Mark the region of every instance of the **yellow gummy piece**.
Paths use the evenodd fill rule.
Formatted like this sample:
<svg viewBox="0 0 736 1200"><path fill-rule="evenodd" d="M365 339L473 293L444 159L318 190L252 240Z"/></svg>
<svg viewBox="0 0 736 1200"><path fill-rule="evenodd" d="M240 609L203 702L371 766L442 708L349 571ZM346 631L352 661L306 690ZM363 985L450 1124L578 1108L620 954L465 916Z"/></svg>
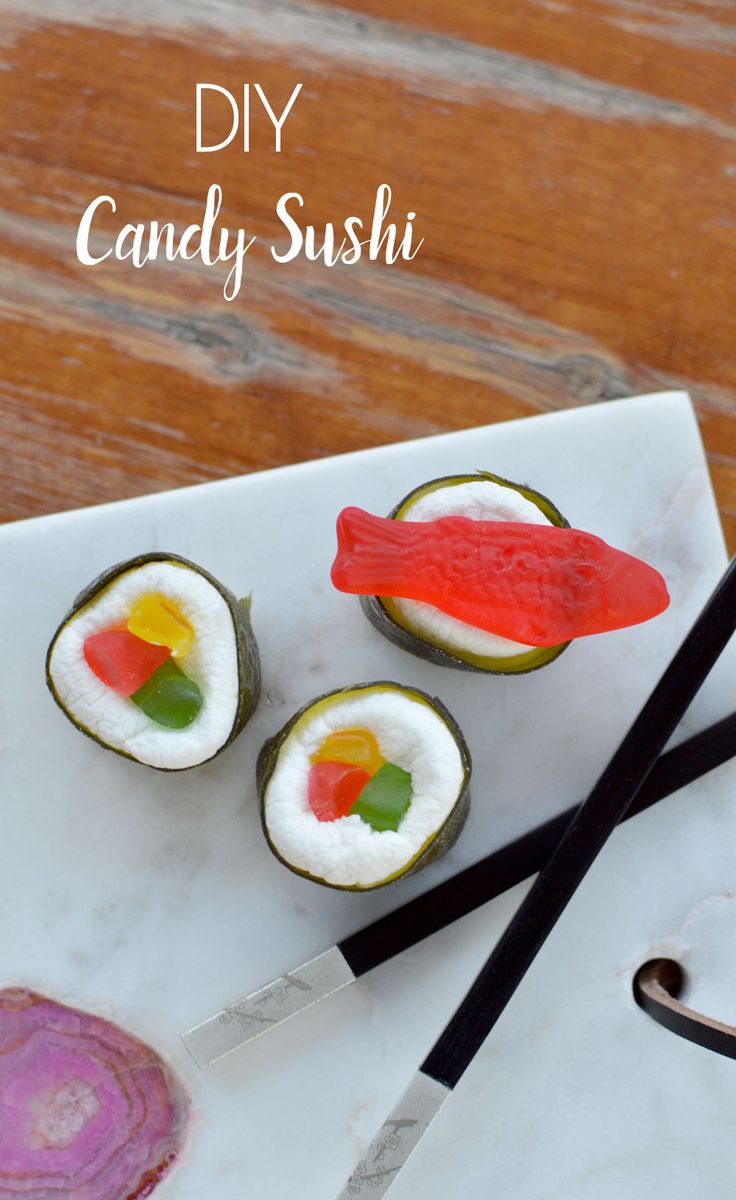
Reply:
<svg viewBox="0 0 736 1200"><path fill-rule="evenodd" d="M165 596L159 593L148 593L138 599L133 606L127 625L129 632L149 643L168 647L173 658L183 658L190 650L194 637L194 629L175 604Z"/></svg>
<svg viewBox="0 0 736 1200"><path fill-rule="evenodd" d="M325 761L345 763L363 768L372 776L383 766L385 759L381 754L375 736L368 730L356 728L335 731L328 736L319 749L310 758L311 763Z"/></svg>

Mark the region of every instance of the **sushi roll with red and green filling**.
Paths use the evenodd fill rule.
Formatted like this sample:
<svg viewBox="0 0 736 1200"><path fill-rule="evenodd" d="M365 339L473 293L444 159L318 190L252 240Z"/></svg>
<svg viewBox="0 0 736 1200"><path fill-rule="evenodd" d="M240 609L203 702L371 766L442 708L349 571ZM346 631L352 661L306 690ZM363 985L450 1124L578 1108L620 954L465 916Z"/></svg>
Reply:
<svg viewBox="0 0 736 1200"><path fill-rule="evenodd" d="M57 704L77 728L107 748L143 764L163 770L183 770L215 757L237 736L256 707L260 686L259 655L250 622L250 600L240 601L206 571L178 555L155 552L117 564L91 583L79 596L52 639L47 658L47 683Z"/></svg>
<svg viewBox="0 0 736 1200"><path fill-rule="evenodd" d="M418 690L388 681L355 685L328 693L304 706L262 749L258 764L258 786L262 822L267 841L275 856L293 871L327 887L361 891L377 888L421 868L453 845L467 817L469 802L470 755L461 731L442 703Z"/></svg>
<svg viewBox="0 0 736 1200"><path fill-rule="evenodd" d="M437 664L490 673L520 674L554 662L574 638L620 628L647 620L661 612L670 602L664 580L653 568L630 555L609 546L595 535L573 529L551 501L532 489L484 472L438 478L411 491L384 520L354 508L344 509L338 520L338 552L332 570L332 582L339 590L360 595L364 611L379 632L404 649Z"/></svg>

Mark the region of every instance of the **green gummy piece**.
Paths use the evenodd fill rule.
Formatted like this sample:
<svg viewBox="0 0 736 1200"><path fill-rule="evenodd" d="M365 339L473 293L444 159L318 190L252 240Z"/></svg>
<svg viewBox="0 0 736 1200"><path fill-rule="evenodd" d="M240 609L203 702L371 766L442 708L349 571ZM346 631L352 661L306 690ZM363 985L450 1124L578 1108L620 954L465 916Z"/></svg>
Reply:
<svg viewBox="0 0 736 1200"><path fill-rule="evenodd" d="M181 729L191 724L201 710L203 698L199 687L183 673L173 659L169 657L130 698L149 718L158 724L171 729Z"/></svg>
<svg viewBox="0 0 736 1200"><path fill-rule="evenodd" d="M377 831L396 830L411 801L412 789L412 778L410 774L393 763L385 762L366 784L350 810L350 815L357 814Z"/></svg>

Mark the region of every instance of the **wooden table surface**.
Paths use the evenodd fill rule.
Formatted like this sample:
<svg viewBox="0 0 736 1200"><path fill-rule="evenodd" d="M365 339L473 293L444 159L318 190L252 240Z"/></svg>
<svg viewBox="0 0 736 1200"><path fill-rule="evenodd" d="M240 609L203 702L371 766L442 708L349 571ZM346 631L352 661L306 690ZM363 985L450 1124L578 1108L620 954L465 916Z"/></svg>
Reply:
<svg viewBox="0 0 736 1200"><path fill-rule="evenodd" d="M729 0L415 0L341 0L340 6L281 0L5 0L0 17L0 277L0 519L11 520L416 436L662 388L687 387L695 400L730 547L736 547L736 5ZM199 222L210 183L223 186L222 221L257 236L262 249L247 256L242 293L228 304L221 294L226 269L157 261L137 271L124 261L84 268L75 257L76 228L87 204L102 193L118 202L97 225L109 242L125 221ZM264 249L279 232L274 205L283 191L303 194L305 224L370 216L376 187L390 182L397 215L413 209L423 248L412 262L327 266L302 259L276 265ZM259 83L280 107L297 81L304 85L284 128L284 151L275 155L268 119L254 110L250 153L238 138L219 154L194 153L194 84L216 82L240 96L244 82Z"/></svg>

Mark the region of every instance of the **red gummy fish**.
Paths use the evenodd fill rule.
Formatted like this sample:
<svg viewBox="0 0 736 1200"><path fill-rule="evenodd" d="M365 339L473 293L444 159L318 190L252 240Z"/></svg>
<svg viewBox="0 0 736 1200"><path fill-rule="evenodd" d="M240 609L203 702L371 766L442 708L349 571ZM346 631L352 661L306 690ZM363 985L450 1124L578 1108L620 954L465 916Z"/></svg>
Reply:
<svg viewBox="0 0 736 1200"><path fill-rule="evenodd" d="M353 507L342 510L337 522L338 551L330 574L335 587L344 592L402 598L428 603L463 622L511 640L535 647L553 646L577 637L613 630L646 621L666 609L670 600L663 577L643 561L613 548L595 535L568 528L512 522L476 520L454 516L421 523L380 518Z"/></svg>

